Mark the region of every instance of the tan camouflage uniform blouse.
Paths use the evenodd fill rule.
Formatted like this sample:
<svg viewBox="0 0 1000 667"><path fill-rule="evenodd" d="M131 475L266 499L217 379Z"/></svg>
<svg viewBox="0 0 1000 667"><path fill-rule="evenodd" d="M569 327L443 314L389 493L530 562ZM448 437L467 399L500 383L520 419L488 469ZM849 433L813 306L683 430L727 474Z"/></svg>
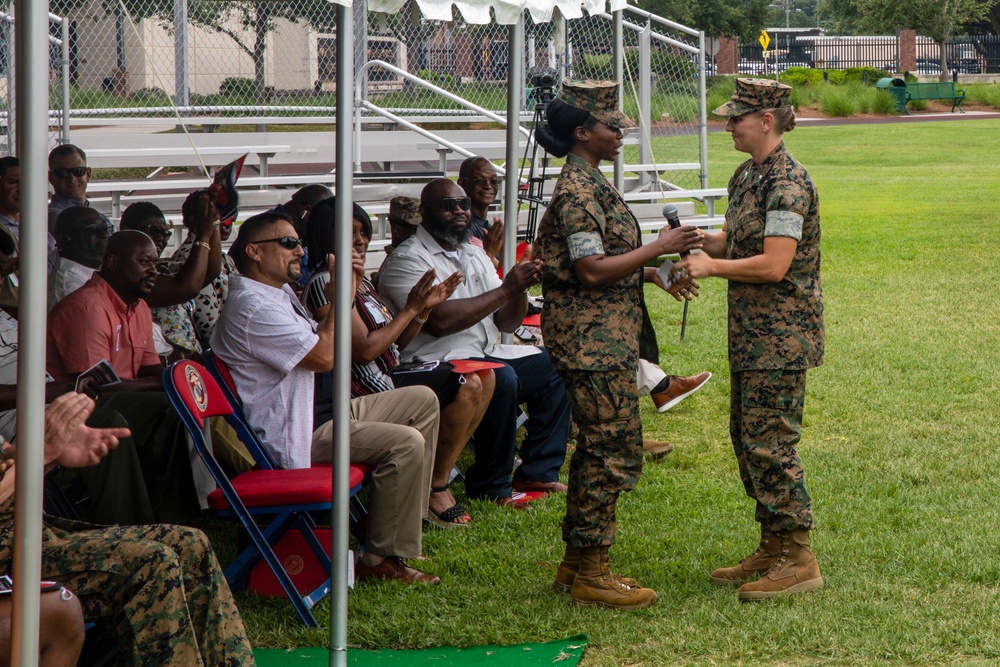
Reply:
<svg viewBox="0 0 1000 667"><path fill-rule="evenodd" d="M817 193L808 173L787 151L782 142L758 167L750 159L738 167L729 184L729 203L726 215L726 259L742 259L762 254L765 236L795 237L798 243L792 263L784 278L778 283L756 284L730 281L728 292L729 314L729 356L731 371L764 370L802 370L820 365L823 360L825 338L820 270L820 225Z"/></svg>

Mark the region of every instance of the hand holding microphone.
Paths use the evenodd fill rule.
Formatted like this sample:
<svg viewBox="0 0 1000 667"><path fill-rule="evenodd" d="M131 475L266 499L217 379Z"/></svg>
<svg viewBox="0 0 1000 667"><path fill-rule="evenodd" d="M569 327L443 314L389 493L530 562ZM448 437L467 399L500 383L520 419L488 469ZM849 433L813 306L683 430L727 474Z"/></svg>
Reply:
<svg viewBox="0 0 1000 667"><path fill-rule="evenodd" d="M667 204L662 208L662 213L669 226L661 228L658 239L663 242L662 254L669 254L678 253L682 258L687 256L690 250L702 247L703 232L698 228L688 225L681 226L677 207L672 204Z"/></svg>

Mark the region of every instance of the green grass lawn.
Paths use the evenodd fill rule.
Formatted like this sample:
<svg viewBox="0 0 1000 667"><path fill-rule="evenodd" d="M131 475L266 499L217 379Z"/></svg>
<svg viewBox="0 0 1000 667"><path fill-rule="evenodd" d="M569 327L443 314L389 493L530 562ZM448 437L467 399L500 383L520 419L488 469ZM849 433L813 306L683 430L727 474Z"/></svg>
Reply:
<svg viewBox="0 0 1000 667"><path fill-rule="evenodd" d="M549 587L561 552L562 498L550 498L521 513L468 502L475 525L467 530L425 532L423 569L443 577L439 588L367 585L349 593L349 642L366 647L391 648L545 641L585 631L592 640L582 665L973 665L1000 662L1000 430L998 423L1000 316L997 312L1000 171L996 121L800 128L788 135L786 144L813 174L821 199L827 339L827 363L809 374L802 452L818 525L812 539L827 585L825 590L795 599L741 605L733 590L710 586L707 573L716 566L733 564L754 547L756 536L751 503L744 497L728 439L725 282L704 280L701 298L691 306L686 340L678 343L681 307L654 288L647 293L666 369L685 375L708 369L716 375L703 391L662 416L643 398L646 433L676 442L677 450L663 461L647 464L640 486L619 504L619 539L611 554L617 570L655 588L661 597L653 608L627 613L576 607ZM326 645L328 629L305 631L285 600L264 601L242 593L238 598L255 646ZM709 135L711 186L724 186L740 157L724 133ZM327 621L326 601L317 610Z"/></svg>

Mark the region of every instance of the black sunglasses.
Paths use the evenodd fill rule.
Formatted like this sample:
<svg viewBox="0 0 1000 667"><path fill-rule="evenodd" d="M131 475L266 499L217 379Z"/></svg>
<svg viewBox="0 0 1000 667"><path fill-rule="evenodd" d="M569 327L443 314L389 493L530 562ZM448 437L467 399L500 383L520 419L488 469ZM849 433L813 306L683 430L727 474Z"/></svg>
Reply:
<svg viewBox="0 0 1000 667"><path fill-rule="evenodd" d="M447 212L454 212L457 208L467 211L471 209L471 197L459 197L457 198L444 198L436 202L436 206L442 211Z"/></svg>
<svg viewBox="0 0 1000 667"><path fill-rule="evenodd" d="M302 245L302 239L290 236L286 236L284 237L260 240L251 242L256 244L267 243L277 243L283 248L290 250L292 250Z"/></svg>
<svg viewBox="0 0 1000 667"><path fill-rule="evenodd" d="M114 229L112 225L104 223L105 224L92 224L80 228L76 231L92 236L109 236L114 233Z"/></svg>
<svg viewBox="0 0 1000 667"><path fill-rule="evenodd" d="M475 179L471 179L474 184L479 187L485 187L489 186L493 189L499 189L501 181L498 179L473 178Z"/></svg>
<svg viewBox="0 0 1000 667"><path fill-rule="evenodd" d="M71 175L80 178L84 177L86 175L88 168L86 167L76 167L72 168L63 168L51 170L52 175L59 179L66 179Z"/></svg>
<svg viewBox="0 0 1000 667"><path fill-rule="evenodd" d="M173 234L173 230L150 225L137 227L136 229L145 233L152 238L160 238L167 240L171 238Z"/></svg>

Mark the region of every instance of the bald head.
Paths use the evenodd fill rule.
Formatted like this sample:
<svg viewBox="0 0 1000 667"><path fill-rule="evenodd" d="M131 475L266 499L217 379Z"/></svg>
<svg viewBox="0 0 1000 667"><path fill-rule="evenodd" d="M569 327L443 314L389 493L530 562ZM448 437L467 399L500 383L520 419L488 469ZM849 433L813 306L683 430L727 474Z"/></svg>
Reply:
<svg viewBox="0 0 1000 667"><path fill-rule="evenodd" d="M312 184L304 187L295 192L291 197L291 201L301 205L314 206L318 203L333 196L332 190L327 186L320 184Z"/></svg>
<svg viewBox="0 0 1000 667"><path fill-rule="evenodd" d="M126 303L132 303L149 295L155 282L157 271L158 252L151 238L142 232L134 230L124 230L113 234L108 240L103 262L99 273Z"/></svg>
<svg viewBox="0 0 1000 667"><path fill-rule="evenodd" d="M100 267L108 240L113 231L113 227L99 211L85 206L72 206L62 211L57 217L55 235L60 256L93 269Z"/></svg>
<svg viewBox="0 0 1000 667"><path fill-rule="evenodd" d="M311 184L300 189L293 194L290 200L283 205L284 210L299 235L304 237L307 231L306 226L311 210L320 202L332 197L333 193L329 187L319 184Z"/></svg>
<svg viewBox="0 0 1000 667"><path fill-rule="evenodd" d="M471 233L470 223L470 200L461 187L449 179L436 179L427 184L421 193L421 213L423 226L445 249L452 250L467 242Z"/></svg>

